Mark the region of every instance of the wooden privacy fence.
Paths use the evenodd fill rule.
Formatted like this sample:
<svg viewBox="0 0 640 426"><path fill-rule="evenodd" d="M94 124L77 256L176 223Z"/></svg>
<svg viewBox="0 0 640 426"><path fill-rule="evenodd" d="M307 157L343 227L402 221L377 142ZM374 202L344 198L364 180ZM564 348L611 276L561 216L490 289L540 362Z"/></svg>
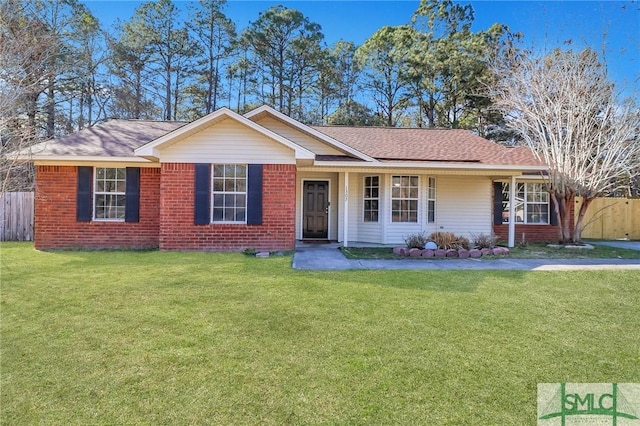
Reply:
<svg viewBox="0 0 640 426"><path fill-rule="evenodd" d="M34 217L34 192L7 192L0 194L0 241L33 241Z"/></svg>
<svg viewBox="0 0 640 426"><path fill-rule="evenodd" d="M588 209L583 222L586 225L582 233L582 238L605 239L624 239L624 238L636 240L640 239L640 199L635 199L606 197L606 198L595 198ZM576 217L578 209L582 202L582 197L576 198Z"/></svg>

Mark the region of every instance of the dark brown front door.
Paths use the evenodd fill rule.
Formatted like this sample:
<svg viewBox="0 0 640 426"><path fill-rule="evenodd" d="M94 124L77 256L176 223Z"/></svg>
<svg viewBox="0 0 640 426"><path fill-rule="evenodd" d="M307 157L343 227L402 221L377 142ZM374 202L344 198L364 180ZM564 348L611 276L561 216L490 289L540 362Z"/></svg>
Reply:
<svg viewBox="0 0 640 426"><path fill-rule="evenodd" d="M303 187L304 200L303 205L303 239L328 239L328 209L329 205L328 196L328 181L305 181Z"/></svg>

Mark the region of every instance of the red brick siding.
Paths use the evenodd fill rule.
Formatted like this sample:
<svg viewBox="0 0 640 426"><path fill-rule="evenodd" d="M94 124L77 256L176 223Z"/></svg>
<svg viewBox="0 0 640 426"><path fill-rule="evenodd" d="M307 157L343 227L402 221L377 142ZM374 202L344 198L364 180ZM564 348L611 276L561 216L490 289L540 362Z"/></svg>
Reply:
<svg viewBox="0 0 640 426"><path fill-rule="evenodd" d="M515 243L517 244L525 242L542 242L557 243L559 239L558 229L556 226L546 225L534 225L516 224L515 231ZM502 241L508 241L508 224L497 225L493 225L494 234Z"/></svg>
<svg viewBox="0 0 640 426"><path fill-rule="evenodd" d="M83 248L97 249L104 248L158 248L160 168L140 168L140 222L102 222L98 221L84 222L76 221L77 166L36 166L35 214L35 248L40 249Z"/></svg>
<svg viewBox="0 0 640 426"><path fill-rule="evenodd" d="M194 204L195 164L185 163L163 163L162 167L160 188L161 192L160 213L161 220L160 233L160 250L169 250L239 251L248 248L264 250L292 250L295 246L295 191L296 169L295 165L263 165L263 216L262 225L222 224L194 225Z"/></svg>

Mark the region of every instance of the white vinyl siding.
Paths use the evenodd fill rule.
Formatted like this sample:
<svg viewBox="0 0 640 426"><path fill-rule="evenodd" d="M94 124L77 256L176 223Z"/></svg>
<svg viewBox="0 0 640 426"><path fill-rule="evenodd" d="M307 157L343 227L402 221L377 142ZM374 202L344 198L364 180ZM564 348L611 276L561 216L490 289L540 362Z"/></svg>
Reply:
<svg viewBox="0 0 640 426"><path fill-rule="evenodd" d="M311 136L308 135L282 122L271 117L266 117L257 121L258 124L280 135L301 146L318 155L344 155L344 153Z"/></svg>
<svg viewBox="0 0 640 426"><path fill-rule="evenodd" d="M486 177L438 176L437 183L436 221L438 231L445 231L468 237L472 235L481 233L488 234L492 233L492 184L490 178Z"/></svg>
<svg viewBox="0 0 640 426"><path fill-rule="evenodd" d="M293 150L231 119L226 119L208 128L186 138L168 147L161 150L161 156L162 162L178 162L197 163L210 162L230 164L234 163L257 164L295 164L295 154Z"/></svg>
<svg viewBox="0 0 640 426"><path fill-rule="evenodd" d="M364 196L363 198L365 176L374 176L353 173L349 173L349 178L349 241L354 241L372 243L382 243L384 225L383 221L385 208L384 204L385 184L385 175L374 175L379 177L379 209L377 222L363 222ZM342 238L342 234L340 234L340 241Z"/></svg>

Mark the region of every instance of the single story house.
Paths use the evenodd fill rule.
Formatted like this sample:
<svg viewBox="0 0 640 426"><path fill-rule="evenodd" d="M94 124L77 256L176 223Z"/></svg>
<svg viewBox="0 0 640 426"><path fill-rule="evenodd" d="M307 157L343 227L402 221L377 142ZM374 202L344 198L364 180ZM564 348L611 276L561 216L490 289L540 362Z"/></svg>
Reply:
<svg viewBox="0 0 640 426"><path fill-rule="evenodd" d="M511 246L520 241L557 241L557 227L542 177L547 168L527 149L502 146L463 130L322 126L307 126L265 105L242 115L224 107L191 123L132 120L112 120L67 136L37 144L22 158L35 164L35 246L39 249L76 248L158 248L162 250L291 250L298 240L333 240L346 246L354 242L402 244L406 235L421 232L447 231L466 236L494 233Z"/></svg>

